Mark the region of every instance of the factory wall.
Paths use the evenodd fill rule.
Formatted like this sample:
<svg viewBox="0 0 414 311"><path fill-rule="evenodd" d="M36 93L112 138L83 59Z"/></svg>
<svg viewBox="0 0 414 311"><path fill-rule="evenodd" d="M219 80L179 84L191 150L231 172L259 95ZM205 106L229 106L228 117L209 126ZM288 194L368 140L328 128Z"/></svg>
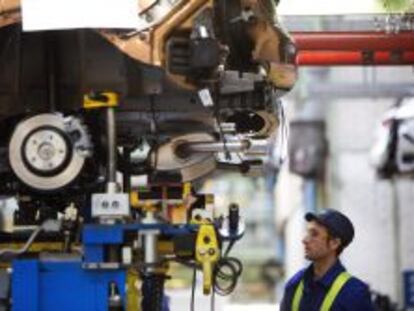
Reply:
<svg viewBox="0 0 414 311"><path fill-rule="evenodd" d="M337 100L328 105L326 118L327 124L327 134L330 145L330 155L328 165L328 172L329 202L332 207L344 212L353 220L356 230L355 240L344 254L343 259L350 271L364 280L375 290L389 294L395 299L397 294L396 287L396 264L394 255L396 250L393 217L393 195L390 183L377 180L375 173L369 162L369 152L372 145L376 122L381 116L384 110L393 103L388 100L375 100L367 98L348 100Z"/></svg>

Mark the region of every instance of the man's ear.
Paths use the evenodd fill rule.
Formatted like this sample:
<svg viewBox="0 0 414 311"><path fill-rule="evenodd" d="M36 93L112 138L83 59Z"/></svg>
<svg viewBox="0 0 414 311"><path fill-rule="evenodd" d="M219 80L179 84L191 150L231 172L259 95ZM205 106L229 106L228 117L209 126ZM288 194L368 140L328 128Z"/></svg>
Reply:
<svg viewBox="0 0 414 311"><path fill-rule="evenodd" d="M329 244L332 249L337 250L338 250L341 244L341 240L338 238L332 238L329 240Z"/></svg>

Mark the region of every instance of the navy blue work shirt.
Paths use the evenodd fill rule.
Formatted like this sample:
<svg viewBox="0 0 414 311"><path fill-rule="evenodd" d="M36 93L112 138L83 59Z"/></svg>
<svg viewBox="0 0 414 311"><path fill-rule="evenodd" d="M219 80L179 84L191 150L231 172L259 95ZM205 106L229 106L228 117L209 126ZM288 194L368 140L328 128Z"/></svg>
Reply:
<svg viewBox="0 0 414 311"><path fill-rule="evenodd" d="M293 296L300 281L304 278L304 290L302 299L300 305L300 311L319 311L325 297L330 287L338 275L345 270L339 259L334 266L330 268L326 274L318 280L314 280L313 275L313 264L307 268L300 271L290 279L286 285L284 296L281 305L280 311L292 311L292 306ZM330 310L331 311L373 311L375 310L371 300L371 296L368 288L366 284L355 277L351 277L338 294Z"/></svg>

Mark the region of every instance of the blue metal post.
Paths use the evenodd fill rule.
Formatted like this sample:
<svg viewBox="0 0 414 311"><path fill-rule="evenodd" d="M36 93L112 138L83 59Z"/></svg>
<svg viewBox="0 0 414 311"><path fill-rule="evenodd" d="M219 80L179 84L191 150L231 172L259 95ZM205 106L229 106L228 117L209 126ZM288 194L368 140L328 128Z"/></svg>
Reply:
<svg viewBox="0 0 414 311"><path fill-rule="evenodd" d="M38 260L17 260L13 262L12 289L12 293L13 311L41 311L40 301L39 280L39 264Z"/></svg>

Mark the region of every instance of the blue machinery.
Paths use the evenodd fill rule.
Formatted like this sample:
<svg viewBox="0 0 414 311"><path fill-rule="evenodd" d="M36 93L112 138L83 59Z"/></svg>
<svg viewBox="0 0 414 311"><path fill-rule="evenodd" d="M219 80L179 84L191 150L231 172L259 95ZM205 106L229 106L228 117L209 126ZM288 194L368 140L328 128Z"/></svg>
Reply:
<svg viewBox="0 0 414 311"><path fill-rule="evenodd" d="M109 226L91 225L85 227L83 238L85 258L64 258L52 257L41 260L35 259L16 260L13 264L13 279L12 284L13 310L88 310L109 310L111 306L115 309L127 305L126 291L127 277L127 267L117 263L105 263L105 248L109 246L115 247L124 244L124 234L131 231L148 230L159 230L170 236L177 235L184 235L195 229L190 226L179 229L168 228L158 225L113 225Z"/></svg>
<svg viewBox="0 0 414 311"><path fill-rule="evenodd" d="M49 310L110 310L109 306L108 289L114 282L119 291L118 295L122 301L125 301L125 292L126 276L125 271L119 269L104 271L95 271L83 269L80 260L63 262L45 261L34 259L29 259L25 260L18 260L13 263L12 294L13 304L12 310L28 311Z"/></svg>
<svg viewBox="0 0 414 311"><path fill-rule="evenodd" d="M40 310L106 310L115 309L123 310L127 303L126 291L127 277L127 266L120 263L108 263L104 256L106 247L116 247L124 244L124 236L127 232L145 230L160 230L162 235L173 236L184 236L196 230L196 226L187 226L180 228L175 228L159 225L149 225L135 224L133 225L90 225L85 227L83 232L84 258L61 258L52 256L44 259L32 259L14 260L13 265L12 292L13 302L13 310L35 311Z"/></svg>
<svg viewBox="0 0 414 311"><path fill-rule="evenodd" d="M183 261L192 262L197 258L198 264L203 267L204 277L204 291L207 295L214 286L213 281L214 270L212 270L217 260L210 260L218 257L220 251L213 225L207 224L175 226L158 224L117 224L113 225L86 225L83 230L83 241L84 257L57 253L45 254L41 257L34 259L19 259L13 261L12 270L12 310L21 311L78 310L127 310L131 309L140 310L168 310L165 298L163 294L163 286L166 274L161 264L148 265L139 267L130 262L130 255L124 253L123 258L118 258L107 250L118 249L127 243L130 233L157 232L159 237L169 240L182 241L189 239L196 243L179 248L180 242L176 242L174 251ZM141 271L142 286L141 291L141 309L138 308L138 297L132 293L132 289L127 289L131 284L128 280L128 271ZM227 240L234 241L241 237L237 235L227 236ZM191 254L190 256L180 255L180 252ZM202 258L204 253L208 254L206 259ZM213 252L217 252L217 256L212 256ZM193 237L198 237L196 242ZM194 252L201 255L195 256Z"/></svg>

